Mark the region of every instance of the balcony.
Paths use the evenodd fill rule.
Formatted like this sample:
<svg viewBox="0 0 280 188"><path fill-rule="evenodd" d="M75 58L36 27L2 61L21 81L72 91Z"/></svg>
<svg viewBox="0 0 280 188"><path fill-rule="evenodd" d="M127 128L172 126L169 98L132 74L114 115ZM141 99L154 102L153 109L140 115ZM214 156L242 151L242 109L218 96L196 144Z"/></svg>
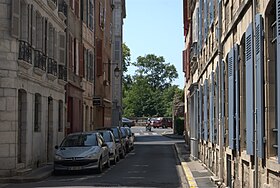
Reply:
<svg viewBox="0 0 280 188"><path fill-rule="evenodd" d="M28 42L24 41L21 41L20 39L19 48L19 55L18 60L20 61L18 61L21 66L27 69L31 67L32 65L32 50L31 46Z"/></svg>
<svg viewBox="0 0 280 188"><path fill-rule="evenodd" d="M58 15L61 19L62 20L64 21L67 17L67 3L66 5L65 1L64 1L58 5Z"/></svg>
<svg viewBox="0 0 280 188"><path fill-rule="evenodd" d="M57 63L54 59L50 58L48 58L47 68L48 78L51 80L55 80L57 76Z"/></svg>
<svg viewBox="0 0 280 188"><path fill-rule="evenodd" d="M55 10L57 6L57 0L47 0L48 4L52 10Z"/></svg>
<svg viewBox="0 0 280 188"><path fill-rule="evenodd" d="M67 82L67 68L63 65L58 65L58 80L59 78L58 82L62 85L65 85Z"/></svg>
<svg viewBox="0 0 280 188"><path fill-rule="evenodd" d="M38 50L34 50L34 72L40 75L44 75L42 74L46 73L46 57L42 52Z"/></svg>

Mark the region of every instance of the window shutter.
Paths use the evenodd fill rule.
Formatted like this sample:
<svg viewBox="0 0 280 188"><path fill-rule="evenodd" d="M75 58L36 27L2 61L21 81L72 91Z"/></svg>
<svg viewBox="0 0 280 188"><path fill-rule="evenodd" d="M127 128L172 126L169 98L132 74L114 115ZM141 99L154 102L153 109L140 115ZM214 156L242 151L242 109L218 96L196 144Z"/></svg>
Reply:
<svg viewBox="0 0 280 188"><path fill-rule="evenodd" d="M102 53L103 49L102 44L102 40L98 39L97 42L97 49L96 47L97 53L96 52L97 56L97 76L102 76L103 72L102 57Z"/></svg>
<svg viewBox="0 0 280 188"><path fill-rule="evenodd" d="M261 14L257 14L256 17L256 69L256 100L257 120L257 146L258 148L257 153L258 157L264 158L264 107L264 72L263 63L264 65L263 58L263 50L264 52L263 45L263 22Z"/></svg>
<svg viewBox="0 0 280 188"><path fill-rule="evenodd" d="M235 133L234 129L235 123L234 117L235 113L235 91L234 86L235 82L234 75L235 71L234 70L234 61L235 63L234 56L234 51L232 47L228 55L228 120L229 138L229 146L231 149L235 149L235 145L234 143L235 137L234 133Z"/></svg>
<svg viewBox="0 0 280 188"><path fill-rule="evenodd" d="M81 17L79 15L79 7L80 9L79 4L79 0L75 0L75 5L74 10L75 8L74 12L75 10L75 14L77 17Z"/></svg>
<svg viewBox="0 0 280 188"><path fill-rule="evenodd" d="M210 102L210 116L209 120L210 126L210 134L209 132L210 142L212 142L213 144L214 140L214 74L212 71L211 76L211 87Z"/></svg>
<svg viewBox="0 0 280 188"><path fill-rule="evenodd" d="M33 5L32 6L32 13L31 11L32 15L32 19L31 17L32 25L31 23L32 27L32 43L31 43L33 48L34 48L38 47L36 45L36 34L37 30L36 25L36 12Z"/></svg>
<svg viewBox="0 0 280 188"><path fill-rule="evenodd" d="M33 5L29 4L28 5L28 24L27 22L28 26L28 43L31 44L32 44L32 15Z"/></svg>
<svg viewBox="0 0 280 188"><path fill-rule="evenodd" d="M203 0L200 0L199 3L199 27L198 42L198 48L199 52L201 52L202 46L202 12Z"/></svg>
<svg viewBox="0 0 280 188"><path fill-rule="evenodd" d="M236 43L234 46L234 50L235 72L235 129L236 127L235 131L236 149L239 150L240 146L240 126L239 122L240 104L240 92L239 87L240 89L239 72L239 47Z"/></svg>
<svg viewBox="0 0 280 188"><path fill-rule="evenodd" d="M53 45L53 54L54 60L58 61L56 60L58 60L57 57L57 53L59 50L58 46L57 45L58 40L57 42L58 38L57 37L57 32L54 27L53 32L53 42L54 40Z"/></svg>
<svg viewBox="0 0 280 188"><path fill-rule="evenodd" d="M16 38L18 39L20 36L20 2L22 1L16 0L12 0L12 7L11 5L12 9L11 24L11 35Z"/></svg>
<svg viewBox="0 0 280 188"><path fill-rule="evenodd" d="M82 43L79 43L79 73L80 77L84 77L84 48Z"/></svg>
<svg viewBox="0 0 280 188"><path fill-rule="evenodd" d="M216 108L215 106L216 118L215 116L216 120L216 125L214 129L214 137L215 143L218 143L219 133L219 99L220 101L219 94L219 65L217 65L216 70L216 76L215 93L215 102Z"/></svg>
<svg viewBox="0 0 280 188"><path fill-rule="evenodd" d="M207 78L204 82L204 102L203 100L204 104L204 140L207 141L208 139L208 81Z"/></svg>
<svg viewBox="0 0 280 188"><path fill-rule="evenodd" d="M69 33L69 64L68 65L70 70L73 71L73 39L71 35Z"/></svg>
<svg viewBox="0 0 280 188"><path fill-rule="evenodd" d="M199 137L200 139L204 138L202 137L203 123L202 118L203 114L202 103L203 98L202 100L202 91L203 93L202 88L202 87L200 84L199 89Z"/></svg>
<svg viewBox="0 0 280 188"><path fill-rule="evenodd" d="M74 0L69 0L70 2L70 6L73 11L74 9Z"/></svg>
<svg viewBox="0 0 280 188"><path fill-rule="evenodd" d="M280 54L280 4L280 0L277 0L276 3L276 8L277 16L276 14L277 24L277 28L276 30L277 34L277 64L276 62L277 67L277 71L276 76L277 74L277 80L280 80L280 55L279 56L278 54ZM278 163L280 163L280 118L279 120L280 116L280 82L277 82L277 124L278 134L277 132L278 138L278 144L277 142L278 148Z"/></svg>
<svg viewBox="0 0 280 188"><path fill-rule="evenodd" d="M246 65L246 146L247 154L253 155L254 153L253 147L254 145L253 141L254 135L254 128L253 130L254 124L254 90L253 85L254 87L253 74L253 67L252 55L253 57L252 50L252 24L250 24L246 31L245 51Z"/></svg>
<svg viewBox="0 0 280 188"><path fill-rule="evenodd" d="M198 104L197 106L198 102L198 89L196 89L194 95L194 126L193 124L195 132L194 135L196 140L197 138L198 140L198 133L199 129L198 122Z"/></svg>
<svg viewBox="0 0 280 188"><path fill-rule="evenodd" d="M208 3L208 0L204 0L204 42L206 43L208 35L208 5L209 7Z"/></svg>
<svg viewBox="0 0 280 188"><path fill-rule="evenodd" d="M46 35L45 37L46 33L45 29L46 31L45 19L43 16L41 22L42 20L41 24L42 22L42 50L45 55L46 55L46 37L45 39Z"/></svg>
<svg viewBox="0 0 280 188"><path fill-rule="evenodd" d="M209 16L210 14L210 20L209 27L213 27L212 26L214 22L214 2L213 1L215 0L210 0L209 5L209 10L210 8L209 12L210 10Z"/></svg>
<svg viewBox="0 0 280 188"><path fill-rule="evenodd" d="M89 22L88 20L89 24L89 28L93 30L93 0L90 0L89 3L90 3L89 6Z"/></svg>
<svg viewBox="0 0 280 188"><path fill-rule="evenodd" d="M59 32L59 60L60 64L65 65L65 47L66 43L65 38L65 34L61 32L60 34Z"/></svg>
<svg viewBox="0 0 280 188"><path fill-rule="evenodd" d="M222 61L221 64L221 75L220 80L221 78L221 83L222 83L220 87L221 87L221 105L221 115L222 121L221 119L222 132L219 134L221 134L222 144L224 146L225 135L224 122L225 116L224 118L225 114L225 105L224 107L225 101L225 89L224 80L225 72L224 74L225 66L224 61Z"/></svg>

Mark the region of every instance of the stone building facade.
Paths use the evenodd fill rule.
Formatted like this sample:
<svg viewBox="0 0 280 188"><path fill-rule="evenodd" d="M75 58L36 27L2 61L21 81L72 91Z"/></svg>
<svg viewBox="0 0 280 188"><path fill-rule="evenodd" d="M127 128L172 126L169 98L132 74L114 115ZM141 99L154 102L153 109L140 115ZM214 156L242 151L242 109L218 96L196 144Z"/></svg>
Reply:
<svg viewBox="0 0 280 188"><path fill-rule="evenodd" d="M64 87L66 83L65 48L66 48L65 17L63 10L64 5L57 1L22 0L0 1L1 16L1 26L0 33L1 37L0 48L1 59L0 68L0 130L0 135L1 139L0 144L0 175L3 176L13 175L22 169L27 169L39 166L53 160L54 146L58 144L64 136L65 108L65 102Z"/></svg>
<svg viewBox="0 0 280 188"><path fill-rule="evenodd" d="M202 161L216 176L212 179L223 186L234 187L280 187L280 119L280 85L279 78L280 72L279 59L280 41L279 36L279 12L280 0L256 0L255 7L253 1L245 0L204 0L190 1L184 0L184 7L185 48L183 52L185 79L185 97L186 127L191 148L191 156Z"/></svg>
<svg viewBox="0 0 280 188"><path fill-rule="evenodd" d="M59 145L65 135L73 132L93 130L98 127L111 126L112 104L111 82L112 52L113 1L99 0L11 0L7 1L0 1L0 107L0 176L11 176L31 170L45 164L52 164L55 145ZM94 106L94 99L97 96L101 98L100 105Z"/></svg>

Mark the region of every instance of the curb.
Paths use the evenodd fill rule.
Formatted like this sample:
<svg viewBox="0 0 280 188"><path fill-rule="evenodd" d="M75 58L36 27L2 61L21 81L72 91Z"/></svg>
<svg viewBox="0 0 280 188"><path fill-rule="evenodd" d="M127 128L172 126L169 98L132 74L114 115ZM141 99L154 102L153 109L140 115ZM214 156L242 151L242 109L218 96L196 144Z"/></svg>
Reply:
<svg viewBox="0 0 280 188"><path fill-rule="evenodd" d="M190 188L197 188L198 186L196 182L190 169L187 164L182 157L180 152L179 151L177 144L175 144L175 148L178 155L178 157L180 161L184 173Z"/></svg>

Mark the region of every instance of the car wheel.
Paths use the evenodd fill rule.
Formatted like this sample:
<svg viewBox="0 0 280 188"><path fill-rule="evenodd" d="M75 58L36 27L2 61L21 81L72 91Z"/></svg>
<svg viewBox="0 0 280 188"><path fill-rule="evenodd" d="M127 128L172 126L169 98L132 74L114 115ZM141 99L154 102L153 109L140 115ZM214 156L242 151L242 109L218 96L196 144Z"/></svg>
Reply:
<svg viewBox="0 0 280 188"><path fill-rule="evenodd" d="M99 160L98 167L98 173L102 173L103 169L102 160L102 156Z"/></svg>

